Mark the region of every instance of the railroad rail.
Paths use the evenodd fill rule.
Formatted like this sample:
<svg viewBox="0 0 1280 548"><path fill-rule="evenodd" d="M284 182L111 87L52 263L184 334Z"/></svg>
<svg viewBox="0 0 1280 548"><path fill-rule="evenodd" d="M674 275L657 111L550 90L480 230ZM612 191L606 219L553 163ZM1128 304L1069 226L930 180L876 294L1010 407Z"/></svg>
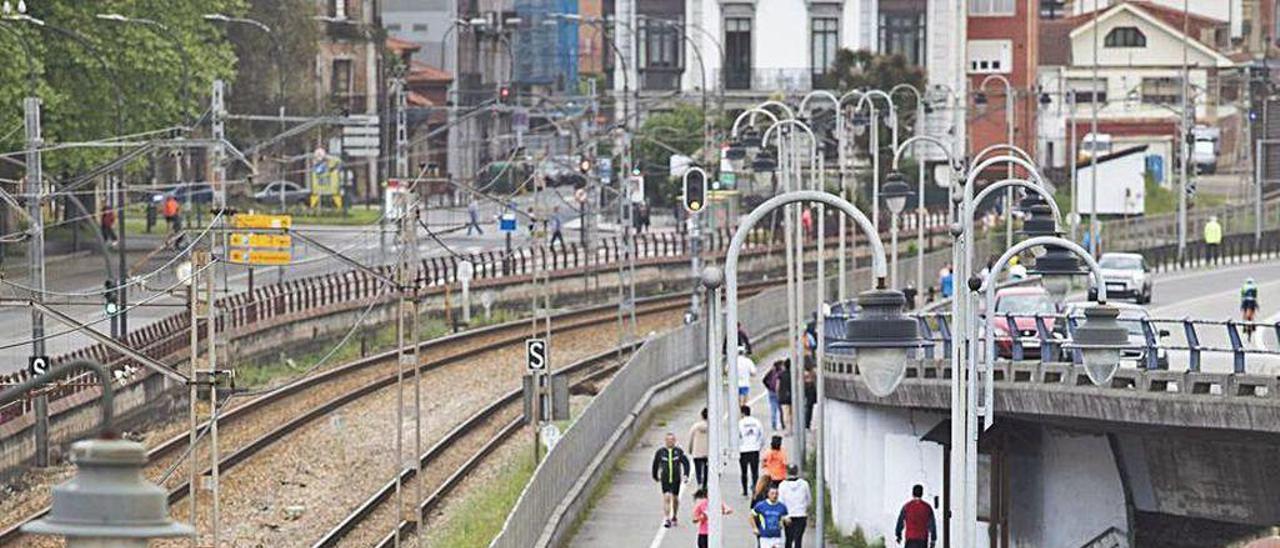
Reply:
<svg viewBox="0 0 1280 548"><path fill-rule="evenodd" d="M252 419L267 414L276 406L288 408L290 419L254 437L247 444L231 450L220 461L220 470L227 472L306 425L337 409L394 384L396 379L394 372L379 376L374 371L378 366L397 362L397 351L393 350L373 355L300 379L232 408L219 417L220 434L229 440L236 435L236 427L252 430ZM529 325L527 320L519 320L423 341L417 348L418 357L427 354L417 365L420 373L463 361L502 346L523 344ZM554 329L561 332L592 327L615 320L616 306L602 305L553 315ZM154 470L165 470L173 464L168 459L177 458L187 446L188 436L184 433L173 437L147 452L148 467ZM357 386L308 409L306 413L298 414L299 403L292 400L324 384L357 381ZM687 294L676 294L638 299L638 317L685 309ZM47 507L1 530L0 546L22 538L21 525L45 516ZM189 493L189 485L182 481L168 491L170 504L179 501ZM773 284L768 281L745 286L744 291L755 292ZM435 350L446 350L443 356L432 356ZM204 431L210 424L206 421L198 427Z"/></svg>
<svg viewBox="0 0 1280 548"><path fill-rule="evenodd" d="M420 520L440 504L449 493L458 486L467 475L523 425L526 417L520 416L501 424L497 432L488 437L484 444L470 456L434 489L428 497L416 506L416 514ZM426 469L473 432L479 431L502 411L521 402L522 389L515 389L504 394L457 426L419 457L420 469ZM333 547L355 529L368 521L379 509L388 504L396 504L390 500L398 484L402 488L415 478L415 469L405 469L399 476L390 481L349 514L345 519L314 543L315 547ZM642 343L635 342L598 353L556 370L554 375L571 375L590 370L603 363L613 364L588 373L570 384L575 387L607 377L619 367L618 357L627 355ZM377 546L394 543L395 530L399 530L402 537L415 532L416 522L401 519L398 527L382 539Z"/></svg>

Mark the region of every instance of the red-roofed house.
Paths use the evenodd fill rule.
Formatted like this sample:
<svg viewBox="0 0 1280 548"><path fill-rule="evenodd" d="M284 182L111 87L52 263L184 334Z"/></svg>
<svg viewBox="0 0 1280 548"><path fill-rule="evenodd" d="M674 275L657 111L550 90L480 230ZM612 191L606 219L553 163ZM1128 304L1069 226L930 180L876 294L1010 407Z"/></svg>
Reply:
<svg viewBox="0 0 1280 548"><path fill-rule="evenodd" d="M1094 106L1098 111L1099 148L1115 150L1146 144L1164 185L1171 182L1182 108L1184 45L1191 91L1188 100L1193 107L1195 124L1222 128L1220 164L1233 162L1243 112L1237 105L1241 94L1239 66L1224 53L1229 22L1175 10L1153 2L1131 0L1112 5L1096 14L1088 13L1041 23L1039 79L1040 163L1053 168L1066 168L1073 157L1077 157L1091 129ZM1094 57L1095 41L1097 54L1096 81Z"/></svg>

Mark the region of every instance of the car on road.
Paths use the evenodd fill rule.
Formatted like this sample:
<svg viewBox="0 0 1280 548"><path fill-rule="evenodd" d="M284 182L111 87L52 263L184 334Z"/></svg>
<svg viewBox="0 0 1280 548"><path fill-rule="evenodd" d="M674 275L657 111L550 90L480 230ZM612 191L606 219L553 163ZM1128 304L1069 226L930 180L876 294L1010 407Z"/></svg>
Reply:
<svg viewBox="0 0 1280 548"><path fill-rule="evenodd" d="M1109 303L1119 309L1118 323L1126 329L1128 334L1128 347L1122 351L1121 365L1131 367L1144 367L1148 349L1142 321L1151 318L1145 307L1128 303ZM1074 319L1077 323L1084 318L1084 309L1093 304L1086 302L1065 303L1063 312L1064 316ZM1156 345L1156 368L1168 369L1169 361L1166 349ZM1158 329L1153 326L1153 334L1157 342L1171 334L1165 329ZM1066 354L1063 361L1070 361L1070 354Z"/></svg>
<svg viewBox="0 0 1280 548"><path fill-rule="evenodd" d="M255 202L266 205L279 204L283 193L285 205L305 203L310 195L310 191L295 183L289 181L279 180L268 183L253 195Z"/></svg>
<svg viewBox="0 0 1280 548"><path fill-rule="evenodd" d="M1012 336L1018 337L1023 349L1023 358L1028 359L1038 359L1040 355L1040 341L1036 323L1036 316L1050 316L1057 313L1057 308L1047 290L1039 286L1017 286L998 290L995 299L994 313L997 317L994 328L997 356L1001 358L1013 358ZM1052 317L1044 317L1045 328L1052 334L1058 332L1056 319ZM1017 334L1011 334L1006 317L1012 317Z"/></svg>
<svg viewBox="0 0 1280 548"><path fill-rule="evenodd" d="M1137 304L1147 304L1151 302L1154 282L1150 267L1141 254L1112 252L1103 254L1098 261L1106 288L1108 300L1114 300L1120 298L1133 298ZM1089 300L1097 300L1097 288L1090 279Z"/></svg>

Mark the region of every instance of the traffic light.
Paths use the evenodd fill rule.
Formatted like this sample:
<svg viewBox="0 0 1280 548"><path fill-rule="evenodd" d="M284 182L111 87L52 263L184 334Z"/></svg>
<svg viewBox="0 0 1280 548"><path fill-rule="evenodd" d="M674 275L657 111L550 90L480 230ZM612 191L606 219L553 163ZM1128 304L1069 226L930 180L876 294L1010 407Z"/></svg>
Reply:
<svg viewBox="0 0 1280 548"><path fill-rule="evenodd" d="M108 279L104 283L104 287L105 291L104 296L105 301L104 305L105 313L109 316L113 316L119 312L119 302L116 287L112 280Z"/></svg>
<svg viewBox="0 0 1280 548"><path fill-rule="evenodd" d="M592 167L592 163L590 159L584 157L580 162L579 166L579 170L581 174L586 175L590 173Z"/></svg>
<svg viewBox="0 0 1280 548"><path fill-rule="evenodd" d="M698 213L705 207L705 203L707 191L707 185L706 174L701 168L690 168L683 177L682 202L685 209L690 213Z"/></svg>
<svg viewBox="0 0 1280 548"><path fill-rule="evenodd" d="M500 104L508 104L511 97L512 91L510 87L511 86L503 85L498 87L498 93L497 102Z"/></svg>

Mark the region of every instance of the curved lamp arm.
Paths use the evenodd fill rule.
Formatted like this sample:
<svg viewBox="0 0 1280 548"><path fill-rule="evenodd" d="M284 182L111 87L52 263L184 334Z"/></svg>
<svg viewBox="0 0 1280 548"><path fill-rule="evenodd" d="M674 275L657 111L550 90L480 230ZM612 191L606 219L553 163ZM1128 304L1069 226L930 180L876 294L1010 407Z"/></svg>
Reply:
<svg viewBox="0 0 1280 548"><path fill-rule="evenodd" d="M26 393L36 387L48 384L51 380L64 374L79 369L89 369L95 373L102 387L102 393L100 399L101 417L99 423L100 435L106 438L114 437L113 424L114 400L114 389L111 383L112 377L105 367L98 363L86 360L79 360L63 363L53 366L43 374L32 377L0 393L0 407L25 397Z"/></svg>

